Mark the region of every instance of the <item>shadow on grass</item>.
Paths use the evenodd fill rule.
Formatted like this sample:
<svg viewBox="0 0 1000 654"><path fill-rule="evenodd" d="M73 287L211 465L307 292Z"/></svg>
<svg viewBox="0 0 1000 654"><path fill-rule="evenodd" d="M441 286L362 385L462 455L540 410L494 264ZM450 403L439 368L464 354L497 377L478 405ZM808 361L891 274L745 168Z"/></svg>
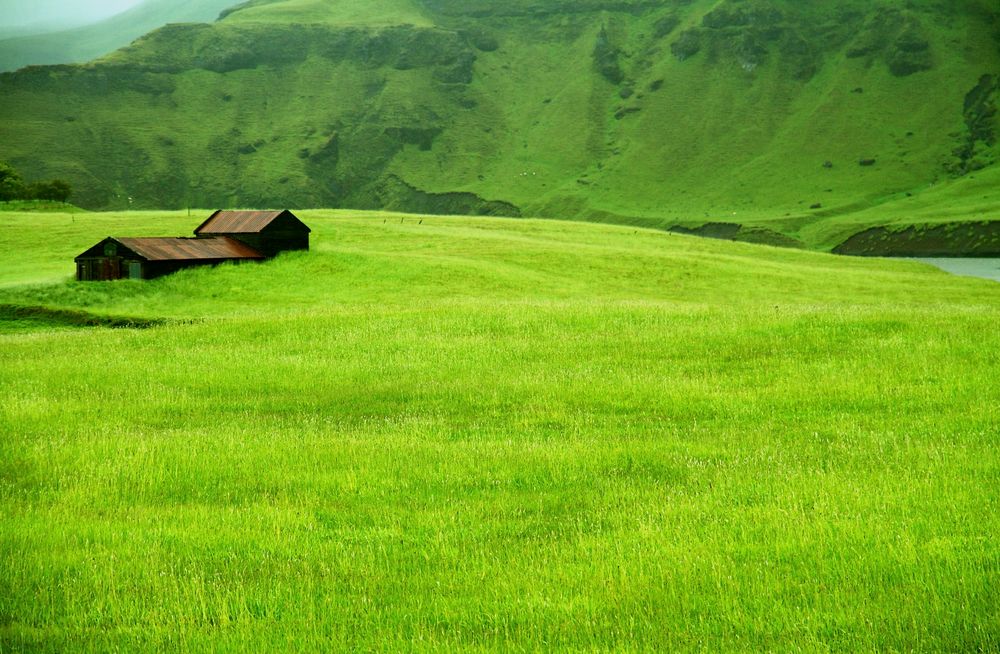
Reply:
<svg viewBox="0 0 1000 654"><path fill-rule="evenodd" d="M10 304L0 304L0 331L17 331L29 327L98 327L144 329L166 324L171 321L160 319L154 319L120 316L100 315L78 310L58 309L40 306L26 306Z"/></svg>

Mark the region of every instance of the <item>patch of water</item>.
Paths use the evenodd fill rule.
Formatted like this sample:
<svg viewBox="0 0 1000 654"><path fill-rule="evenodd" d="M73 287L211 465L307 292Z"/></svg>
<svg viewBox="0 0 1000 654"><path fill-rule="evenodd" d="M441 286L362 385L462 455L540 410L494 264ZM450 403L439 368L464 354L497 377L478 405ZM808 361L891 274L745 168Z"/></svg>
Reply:
<svg viewBox="0 0 1000 654"><path fill-rule="evenodd" d="M1000 258L954 258L915 258L914 260L931 264L947 272L957 275L979 277L989 279L1000 282Z"/></svg>

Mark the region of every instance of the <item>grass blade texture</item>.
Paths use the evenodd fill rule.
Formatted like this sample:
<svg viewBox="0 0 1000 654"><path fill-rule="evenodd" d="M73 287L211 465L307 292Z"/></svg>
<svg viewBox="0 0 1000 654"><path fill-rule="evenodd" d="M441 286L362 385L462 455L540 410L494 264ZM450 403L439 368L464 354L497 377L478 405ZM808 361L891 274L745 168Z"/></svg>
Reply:
<svg viewBox="0 0 1000 654"><path fill-rule="evenodd" d="M299 214L313 229L313 249L260 264L189 270L151 282L71 283L72 257L106 235L185 234L199 221L182 214L0 214L0 587L0 651L490 650L831 651L995 651L1000 645L998 468L1000 284L951 276L923 264L840 257L597 224L313 211ZM83 314L109 319L102 324L65 318Z"/></svg>

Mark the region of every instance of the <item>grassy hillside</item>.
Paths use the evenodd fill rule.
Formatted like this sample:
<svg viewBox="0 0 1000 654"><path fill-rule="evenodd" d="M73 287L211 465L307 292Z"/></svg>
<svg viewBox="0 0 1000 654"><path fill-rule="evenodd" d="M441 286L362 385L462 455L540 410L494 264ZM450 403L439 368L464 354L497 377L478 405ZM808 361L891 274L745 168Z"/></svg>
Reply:
<svg viewBox="0 0 1000 654"><path fill-rule="evenodd" d="M653 649L666 651L835 650L993 651L998 643L998 373L1000 284L953 277L918 264L852 259L602 225L315 211L302 213L313 229L313 249L262 264L192 270L152 282L70 283L72 256L108 233L187 233L201 218L183 213L0 215L0 516L0 648L62 651L307 649L398 650ZM169 321L147 329L80 328L71 311ZM50 308L14 321L15 305Z"/></svg>
<svg viewBox="0 0 1000 654"><path fill-rule="evenodd" d="M0 77L0 88L11 101L0 106L0 154L32 176L67 177L76 183L79 203L93 207L181 207L191 205L389 208L424 212L533 215L686 227L722 222L744 226L744 237L831 248L827 235L843 233L842 225L890 223L909 210L907 195L933 199L937 190L975 172L996 176L997 90L1000 85L1000 19L991 2L880 2L796 3L778 0L663 2L593 0L535 1L382 0L363 4L324 0L277 0L239 4L213 25L165 27L93 65L33 70ZM996 191L961 198L969 214L992 213Z"/></svg>
<svg viewBox="0 0 1000 654"><path fill-rule="evenodd" d="M325 0L252 1L236 5L222 16L232 22L253 23L301 24L305 23L318 24L371 26L408 24L421 27L433 27L434 22L419 0L374 0L364 3L340 2L329 2Z"/></svg>
<svg viewBox="0 0 1000 654"><path fill-rule="evenodd" d="M168 23L213 21L225 7L235 4L235 0L147 0L137 6L122 13L94 24L59 30L50 30L45 33L10 37L0 40L0 71L11 71L30 65L84 63L123 47L136 38Z"/></svg>

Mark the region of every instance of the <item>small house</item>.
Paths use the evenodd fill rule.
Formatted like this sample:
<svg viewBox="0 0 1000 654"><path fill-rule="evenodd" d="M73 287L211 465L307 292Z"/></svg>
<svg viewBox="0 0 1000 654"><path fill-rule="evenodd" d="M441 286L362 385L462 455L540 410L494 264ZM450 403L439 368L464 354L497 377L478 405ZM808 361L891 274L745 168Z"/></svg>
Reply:
<svg viewBox="0 0 1000 654"><path fill-rule="evenodd" d="M75 258L77 281L100 281L122 279L152 279L189 267L234 262L259 261L273 257L284 250L308 250L310 229L288 210L271 212L257 211L217 211L195 230L196 237L115 238L108 237Z"/></svg>
<svg viewBox="0 0 1000 654"><path fill-rule="evenodd" d="M289 211L216 211L194 231L197 236L227 237L235 239L253 248L268 257L272 257L282 251L301 250L309 250L310 228Z"/></svg>

